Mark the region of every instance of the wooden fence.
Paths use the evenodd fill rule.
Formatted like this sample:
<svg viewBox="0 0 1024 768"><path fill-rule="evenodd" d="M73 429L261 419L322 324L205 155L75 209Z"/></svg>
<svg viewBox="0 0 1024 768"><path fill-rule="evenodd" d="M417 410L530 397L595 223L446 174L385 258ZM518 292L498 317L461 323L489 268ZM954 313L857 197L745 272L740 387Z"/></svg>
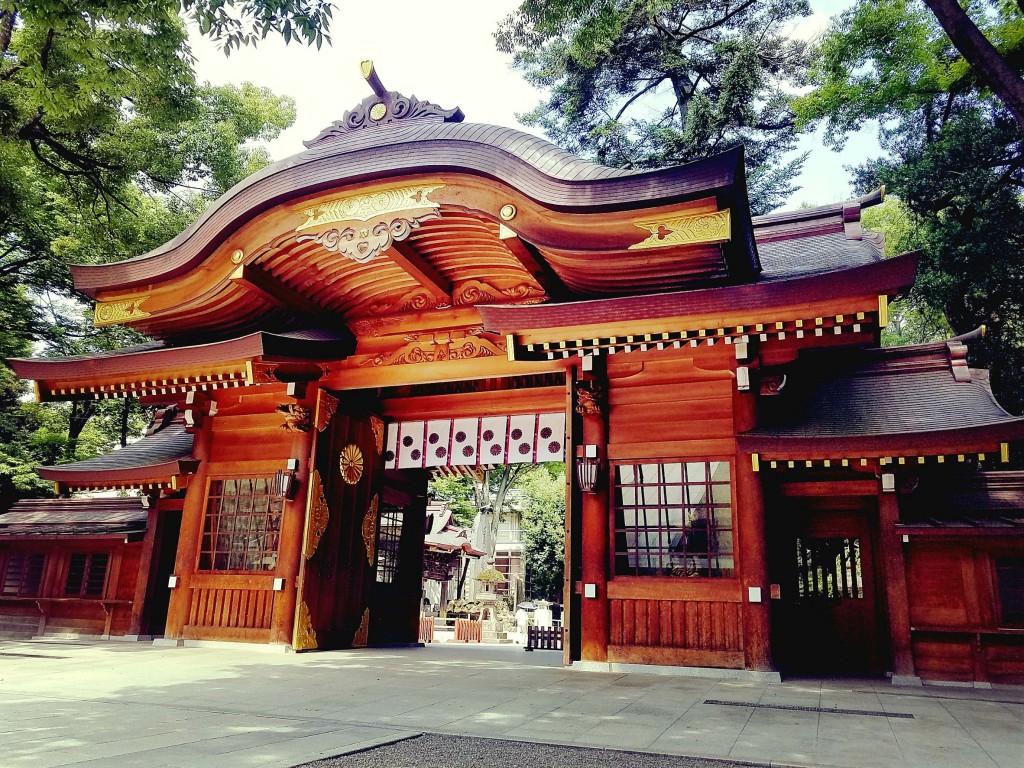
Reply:
<svg viewBox="0 0 1024 768"><path fill-rule="evenodd" d="M536 649L545 650L561 650L563 647L563 631L561 627L547 627L529 626L527 629L527 643L525 649L527 651L532 651Z"/></svg>
<svg viewBox="0 0 1024 768"><path fill-rule="evenodd" d="M466 619L456 619L455 623L454 642L473 642L477 643L481 642L482 632L482 621Z"/></svg>

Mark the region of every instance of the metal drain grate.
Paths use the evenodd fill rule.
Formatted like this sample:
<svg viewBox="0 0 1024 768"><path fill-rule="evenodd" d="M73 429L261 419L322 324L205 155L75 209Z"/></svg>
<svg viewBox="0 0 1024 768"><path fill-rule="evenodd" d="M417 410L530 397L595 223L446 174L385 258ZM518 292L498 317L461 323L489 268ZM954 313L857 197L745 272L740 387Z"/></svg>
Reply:
<svg viewBox="0 0 1024 768"><path fill-rule="evenodd" d="M791 711L813 712L833 714L858 715L910 719L915 719L915 715L906 713L888 712L834 708L812 707L792 705L780 705L718 700L705 700L703 704L745 707L762 708Z"/></svg>

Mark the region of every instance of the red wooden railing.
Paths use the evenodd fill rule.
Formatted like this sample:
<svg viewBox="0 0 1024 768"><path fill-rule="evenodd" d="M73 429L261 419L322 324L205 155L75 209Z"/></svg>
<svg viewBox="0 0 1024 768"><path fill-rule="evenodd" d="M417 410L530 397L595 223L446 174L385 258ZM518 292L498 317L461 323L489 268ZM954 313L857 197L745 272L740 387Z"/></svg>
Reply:
<svg viewBox="0 0 1024 768"><path fill-rule="evenodd" d="M455 624L454 642L473 642L477 643L481 642L482 632L482 621L465 619L456 619Z"/></svg>

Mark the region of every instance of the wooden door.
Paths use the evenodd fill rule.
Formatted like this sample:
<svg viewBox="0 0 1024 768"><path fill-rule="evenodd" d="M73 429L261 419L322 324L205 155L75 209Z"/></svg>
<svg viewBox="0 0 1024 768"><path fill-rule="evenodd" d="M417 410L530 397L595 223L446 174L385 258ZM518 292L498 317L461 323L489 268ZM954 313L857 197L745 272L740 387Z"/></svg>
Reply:
<svg viewBox="0 0 1024 768"><path fill-rule="evenodd" d="M868 499L784 500L775 505L769 524L772 535L770 563L772 582L780 585L779 599L773 601L772 625L773 651L777 665L787 672L822 674L880 674L883 658L875 574L874 541L871 523L875 516Z"/></svg>
<svg viewBox="0 0 1024 768"><path fill-rule="evenodd" d="M405 645L418 642L423 576L423 560L428 470L388 470L385 474L377 537L377 549L371 605L369 641L372 646Z"/></svg>
<svg viewBox="0 0 1024 768"><path fill-rule="evenodd" d="M302 556L297 588L298 594L293 642L295 650L359 647L367 644L382 483L384 423L372 411L372 400L357 392L331 393L319 391L314 424L319 433L314 442Z"/></svg>

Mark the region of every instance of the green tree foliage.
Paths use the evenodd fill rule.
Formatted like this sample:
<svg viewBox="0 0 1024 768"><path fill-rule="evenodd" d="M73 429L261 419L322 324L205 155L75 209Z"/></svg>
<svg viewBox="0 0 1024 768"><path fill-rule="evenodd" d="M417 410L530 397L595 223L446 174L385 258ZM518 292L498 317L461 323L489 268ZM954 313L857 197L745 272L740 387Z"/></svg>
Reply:
<svg viewBox="0 0 1024 768"><path fill-rule="evenodd" d="M805 157L786 158L795 145L794 119L786 92L798 82L808 63L807 44L787 37L785 25L810 12L805 0L526 0L503 22L495 36L499 50L514 54L514 64L533 85L549 90L550 96L531 112L520 117L526 124L540 126L554 142L569 150L613 166L652 168L700 159L741 143L745 148L751 202L755 213L766 213L791 193Z"/></svg>
<svg viewBox="0 0 1024 768"><path fill-rule="evenodd" d="M809 79L815 88L793 105L803 127L825 123L827 140L836 146L868 120L877 120L884 157L869 161L854 170L860 192L883 183L900 198L908 213L915 246L924 249L913 299L920 310L940 309L955 333L964 333L984 323L989 332L984 342L972 345L973 363L991 366L993 387L1004 406L1017 413L1024 410L1024 149L1024 135L1013 116L979 81L923 3L904 0L861 1L836 19L822 42ZM1017 2L972 2L968 8L977 24L1019 73L1024 62L1024 14Z"/></svg>
<svg viewBox="0 0 1024 768"><path fill-rule="evenodd" d="M272 139L295 119L294 102L252 85L213 86L196 82L182 12L195 20L203 33L221 42L225 52L275 33L307 43L322 43L331 12L323 0L240 0L232 2L158 0L89 2L0 0L0 357L82 353L122 346L139 338L123 329L94 330L73 295L68 264L117 261L137 256L177 235L213 198L270 161L265 150L252 143ZM143 416L136 403L84 403L41 406L23 404L24 388L5 364L0 369L0 506L13 495L38 494L42 486L29 480L31 465L86 458L125 440L126 431L136 433Z"/></svg>
<svg viewBox="0 0 1024 768"><path fill-rule="evenodd" d="M526 566L531 593L530 597L562 603L565 553L566 476L564 463L549 463L538 467L525 477L521 485L524 499L522 521Z"/></svg>

